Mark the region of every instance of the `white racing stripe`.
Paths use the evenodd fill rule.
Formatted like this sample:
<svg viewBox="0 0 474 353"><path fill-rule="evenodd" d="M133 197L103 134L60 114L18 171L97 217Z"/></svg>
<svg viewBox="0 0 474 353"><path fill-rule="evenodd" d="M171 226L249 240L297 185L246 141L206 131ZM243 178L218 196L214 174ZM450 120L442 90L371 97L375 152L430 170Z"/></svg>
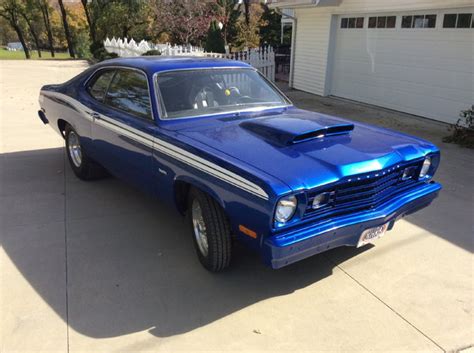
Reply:
<svg viewBox="0 0 474 353"><path fill-rule="evenodd" d="M88 113L92 110L76 100L66 95L56 92L41 92L46 96L56 96L66 101L71 104L78 110L84 113L81 115L88 120L94 121L98 125L128 137L174 159L191 166L197 169L265 200L269 199L268 194L259 186L247 180L239 175L183 149L130 126L114 120L103 115L98 119L93 120Z"/></svg>

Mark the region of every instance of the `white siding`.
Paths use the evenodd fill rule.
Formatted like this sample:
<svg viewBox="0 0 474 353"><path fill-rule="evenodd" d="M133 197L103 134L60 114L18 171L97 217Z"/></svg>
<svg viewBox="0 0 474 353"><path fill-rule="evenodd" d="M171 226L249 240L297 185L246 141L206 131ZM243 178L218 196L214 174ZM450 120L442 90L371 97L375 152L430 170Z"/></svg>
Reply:
<svg viewBox="0 0 474 353"><path fill-rule="evenodd" d="M399 11L409 11L429 9L440 9L460 7L468 7L473 5L473 0L341 0L340 6L333 6L332 9L333 13L337 14L352 13L359 13L368 12L372 13L376 12Z"/></svg>
<svg viewBox="0 0 474 353"><path fill-rule="evenodd" d="M325 86L327 69L330 26L331 14L312 8L310 9L298 9L295 14L298 18L295 43L293 82L293 87L305 91L321 95L325 95Z"/></svg>
<svg viewBox="0 0 474 353"><path fill-rule="evenodd" d="M354 13L360 12L397 11L403 10L434 9L442 9L458 7L468 7L473 5L473 0L321 0L317 8L325 10L329 8L335 14L342 14L346 12ZM308 9L317 7L311 4L311 0L271 0L271 7Z"/></svg>
<svg viewBox="0 0 474 353"><path fill-rule="evenodd" d="M400 29L401 15L408 12L391 14L398 15L397 29L367 29L368 16L366 16L364 29L336 29L333 74L331 93L343 97L386 107L450 123L456 122L460 110L468 108L474 101L474 37L472 29L443 29L442 24L444 11L429 11L437 16L437 28L427 29ZM460 10L460 12L474 12L474 8Z"/></svg>
<svg viewBox="0 0 474 353"><path fill-rule="evenodd" d="M339 6L317 6L295 8L295 15L297 19L292 86L297 89L320 95L332 94L383 106L447 122L455 122L459 110L468 108L474 101L474 29L442 29L443 13L473 12L473 0L452 0L448 1L434 0L321 0L321 4L329 5L339 2ZM423 14L434 13L438 15L436 29L400 29L401 16L417 13ZM367 29L368 14L397 15L397 28L388 30ZM339 35L339 14L365 16L364 29L346 31L346 36Z"/></svg>

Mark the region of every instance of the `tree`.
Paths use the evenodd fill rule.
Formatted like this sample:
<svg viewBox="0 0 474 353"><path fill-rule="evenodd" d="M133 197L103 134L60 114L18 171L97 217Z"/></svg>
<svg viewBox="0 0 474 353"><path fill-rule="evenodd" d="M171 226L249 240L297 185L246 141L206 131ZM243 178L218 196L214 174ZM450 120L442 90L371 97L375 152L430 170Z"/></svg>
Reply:
<svg viewBox="0 0 474 353"><path fill-rule="evenodd" d="M30 59L30 52L26 42L23 28L23 24L21 22L21 3L17 0L1 0L0 5L0 16L4 18L15 31L21 44L22 44L26 59Z"/></svg>
<svg viewBox="0 0 474 353"><path fill-rule="evenodd" d="M43 19L43 20L47 34L48 42L52 58L53 57L55 57L54 44L53 39L52 28L50 18L50 6L47 0L37 0L39 8L40 8Z"/></svg>
<svg viewBox="0 0 474 353"><path fill-rule="evenodd" d="M244 12L245 22L248 27L250 24L250 6L251 8L250 0L243 0L244 8Z"/></svg>
<svg viewBox="0 0 474 353"><path fill-rule="evenodd" d="M155 0L152 9L155 15L154 19L155 35L158 36L164 32L168 33L172 42L176 44L185 44L200 45L207 34L210 24L213 19L212 3L207 1L193 0L175 0L171 2L164 0Z"/></svg>
<svg viewBox="0 0 474 353"><path fill-rule="evenodd" d="M208 32L205 44L205 50L208 52L220 53L224 53L225 52L224 41L222 33L217 23L217 21L213 20L215 21L212 21Z"/></svg>
<svg viewBox="0 0 474 353"><path fill-rule="evenodd" d="M59 5L63 24L64 27L64 31L67 43L69 53L72 58L75 58L75 54L74 50L73 41L71 34L67 17L67 13L65 8L64 5L63 0L58 0Z"/></svg>
<svg viewBox="0 0 474 353"><path fill-rule="evenodd" d="M43 57L42 56L40 46L39 36L38 34L39 30L37 28L40 22L39 15L39 8L37 7L37 3L33 0L27 0L23 2L21 9L21 15L25 21L27 25L34 42L39 58Z"/></svg>
<svg viewBox="0 0 474 353"><path fill-rule="evenodd" d="M91 41L94 43L96 40L96 26L94 18L91 13L91 11L88 4L90 2L87 0L81 0L82 5L84 9L85 14L89 29Z"/></svg>
<svg viewBox="0 0 474 353"><path fill-rule="evenodd" d="M242 19L242 15L237 22L236 26L237 30L237 34L235 42L235 45L241 50L245 48L252 48L260 46L260 37L259 32L261 17L263 10L260 4L254 4L250 4L249 13L248 24L245 12Z"/></svg>
<svg viewBox="0 0 474 353"><path fill-rule="evenodd" d="M224 45L226 46L234 41L236 36L236 24L240 15L240 11L236 5L236 0L217 0L216 3L215 17L223 24L222 32L223 32Z"/></svg>
<svg viewBox="0 0 474 353"><path fill-rule="evenodd" d="M149 35L150 13L148 1L138 0L81 0L82 5L89 30L90 38L92 42L90 49L93 54L97 51L103 50L103 41L107 36L126 37L134 36L138 39L144 39Z"/></svg>
<svg viewBox="0 0 474 353"><path fill-rule="evenodd" d="M260 26L260 37L262 42L266 44L271 46L275 46L280 45L281 41L281 15L274 10L269 8L266 4L262 4L263 9L263 13L261 17Z"/></svg>

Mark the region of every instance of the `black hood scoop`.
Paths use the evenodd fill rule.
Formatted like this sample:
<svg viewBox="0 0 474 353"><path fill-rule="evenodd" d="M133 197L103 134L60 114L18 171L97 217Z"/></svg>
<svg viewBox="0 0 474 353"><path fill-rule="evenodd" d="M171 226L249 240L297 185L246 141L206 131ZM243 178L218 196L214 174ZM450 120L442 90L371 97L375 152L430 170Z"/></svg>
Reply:
<svg viewBox="0 0 474 353"><path fill-rule="evenodd" d="M310 140L321 139L332 136L338 135L347 134L354 129L354 124L346 123L338 119L333 119L330 117L323 117L314 119L293 117L287 117L283 115L241 122L239 125L243 128L251 132L260 136L271 143L275 143L286 146L305 142Z"/></svg>

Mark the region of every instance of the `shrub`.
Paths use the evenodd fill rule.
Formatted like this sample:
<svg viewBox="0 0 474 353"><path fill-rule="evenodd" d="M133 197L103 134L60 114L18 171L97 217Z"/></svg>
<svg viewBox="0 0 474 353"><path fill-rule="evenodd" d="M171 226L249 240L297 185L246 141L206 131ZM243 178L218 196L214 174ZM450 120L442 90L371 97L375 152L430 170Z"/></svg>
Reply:
<svg viewBox="0 0 474 353"><path fill-rule="evenodd" d="M460 116L461 118L455 124L450 126L449 130L452 131L451 135L445 137L442 141L449 143L456 143L464 147L470 148L474 148L474 104L469 110L461 111Z"/></svg>
<svg viewBox="0 0 474 353"><path fill-rule="evenodd" d="M142 54L142 56L160 56L161 54L162 53L158 50L150 50Z"/></svg>
<svg viewBox="0 0 474 353"><path fill-rule="evenodd" d="M116 58L119 56L115 53L111 53L107 52L105 48L101 47L103 48L96 49L93 53L94 58L98 60L99 62L102 61L110 59Z"/></svg>
<svg viewBox="0 0 474 353"><path fill-rule="evenodd" d="M87 59L91 57L90 46L90 42L88 33L84 31L80 31L75 35L74 40L74 46L76 50L76 53L79 59L80 58Z"/></svg>

